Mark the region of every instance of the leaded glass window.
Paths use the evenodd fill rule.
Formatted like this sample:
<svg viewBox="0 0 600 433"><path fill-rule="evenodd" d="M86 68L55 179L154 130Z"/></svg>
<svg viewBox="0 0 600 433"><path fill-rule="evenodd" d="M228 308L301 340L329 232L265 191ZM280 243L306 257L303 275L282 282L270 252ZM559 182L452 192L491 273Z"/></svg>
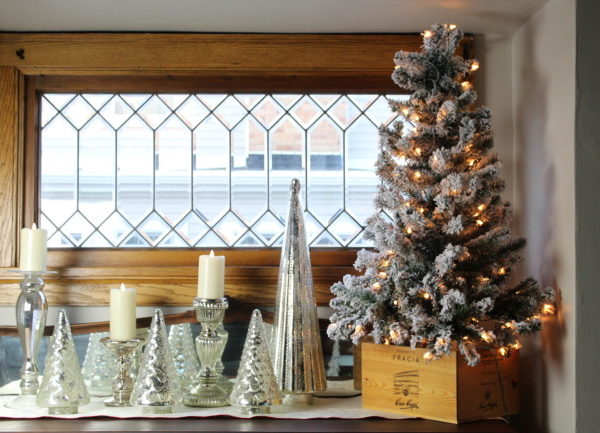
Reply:
<svg viewBox="0 0 600 433"><path fill-rule="evenodd" d="M49 247L139 247L268 247L280 245L286 215L289 185L292 178L300 178L303 188L307 234L312 247L357 247L366 245L361 236L366 218L374 212L373 198L378 182L373 169L378 150L378 125L391 123L397 116L388 108L387 95L359 94L81 94L45 93L41 96L40 168L40 223L49 231Z"/></svg>

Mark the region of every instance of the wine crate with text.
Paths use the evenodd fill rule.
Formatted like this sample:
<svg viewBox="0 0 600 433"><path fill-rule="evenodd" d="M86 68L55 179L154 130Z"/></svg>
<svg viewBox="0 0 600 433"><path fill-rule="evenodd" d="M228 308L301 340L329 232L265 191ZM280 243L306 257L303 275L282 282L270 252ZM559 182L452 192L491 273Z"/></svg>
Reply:
<svg viewBox="0 0 600 433"><path fill-rule="evenodd" d="M408 347L367 343L362 343L362 407L429 419L454 423L458 423L517 413L518 409L518 358L516 354L505 359L488 352L483 352L481 362L475 367L469 367L455 350L450 356L434 361L424 361L423 354L428 350L419 348L414 350Z"/></svg>

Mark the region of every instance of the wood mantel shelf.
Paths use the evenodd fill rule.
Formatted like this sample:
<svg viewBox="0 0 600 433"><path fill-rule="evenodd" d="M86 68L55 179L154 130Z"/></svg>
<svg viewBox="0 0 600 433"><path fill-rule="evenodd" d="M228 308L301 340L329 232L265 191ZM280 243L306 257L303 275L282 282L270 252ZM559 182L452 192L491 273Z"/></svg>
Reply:
<svg viewBox="0 0 600 433"><path fill-rule="evenodd" d="M0 431L38 433L79 433L83 432L106 433L162 432L167 433L187 433L191 432L206 433L218 432L223 433L234 432L255 433L372 433L378 432L411 433L517 433L514 429L502 421L496 420L489 420L456 425L424 420L393 420L371 419L356 420L330 419L314 419L298 421L279 419L258 419L248 420L225 418L187 419L135 419L119 420L103 418L66 420L52 419L24 420L0 420Z"/></svg>

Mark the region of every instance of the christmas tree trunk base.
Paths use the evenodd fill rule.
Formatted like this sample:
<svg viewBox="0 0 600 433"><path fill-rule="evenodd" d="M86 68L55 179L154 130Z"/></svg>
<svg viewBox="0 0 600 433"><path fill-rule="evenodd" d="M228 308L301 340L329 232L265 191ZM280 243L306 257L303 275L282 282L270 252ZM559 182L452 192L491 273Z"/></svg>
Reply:
<svg viewBox="0 0 600 433"><path fill-rule="evenodd" d="M517 353L513 353L509 358L500 357L491 352L481 351L481 362L473 367L467 365L454 349L449 356L427 362L423 356L429 350L418 348L414 350L409 347L368 343L362 343L362 403L365 408L457 424L465 422L517 413L519 405L518 394L518 360Z"/></svg>

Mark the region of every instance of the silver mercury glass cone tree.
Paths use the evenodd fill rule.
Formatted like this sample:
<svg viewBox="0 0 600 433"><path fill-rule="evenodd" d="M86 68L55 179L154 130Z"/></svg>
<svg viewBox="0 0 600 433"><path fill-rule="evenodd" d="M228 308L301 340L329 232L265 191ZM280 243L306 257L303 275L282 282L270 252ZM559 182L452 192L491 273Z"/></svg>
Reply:
<svg viewBox="0 0 600 433"><path fill-rule="evenodd" d="M79 406L89 403L90 398L83 379L72 336L69 322L65 310L60 310L51 340L45 364L45 370L36 398L36 404L40 407L48 408L49 414L76 414Z"/></svg>
<svg viewBox="0 0 600 433"><path fill-rule="evenodd" d="M172 325L169 332L168 340L173 356L175 368L181 385L186 390L190 387L196 374L200 368L198 357L196 352L190 324L188 323L177 324Z"/></svg>
<svg viewBox="0 0 600 433"><path fill-rule="evenodd" d="M180 399L181 394L180 387L167 337L165 321L161 310L155 309L146 341L145 349L140 364L140 368L131 397L131 403L143 407L145 413L170 413L173 407Z"/></svg>
<svg viewBox="0 0 600 433"><path fill-rule="evenodd" d="M326 381L323 356L313 284L310 257L306 237L302 208L299 197L300 182L293 178L290 189L290 201L284 241L282 249L276 302L274 314L273 355L274 372L284 396L284 405L312 404L312 393L326 389Z"/></svg>
<svg viewBox="0 0 600 433"><path fill-rule="evenodd" d="M494 349L504 357L520 347L518 336L537 331L541 323L538 314L545 309L543 302L552 302L552 290L541 290L531 277L512 285L510 278L511 269L520 259L519 251L526 245L524 238L513 238L510 227L511 206L501 198L505 183L499 178L500 160L494 152L490 110L474 106L476 95L469 76L479 68L479 63L454 55L463 35L456 25L437 25L423 33L424 42L421 52L398 52L395 57L396 68L391 78L402 88L413 92L407 101L390 101L391 110L400 114L402 120L380 130L380 152L375 169L381 181L375 200L377 211L367 222L365 237L373 242L375 251L359 251L355 266L363 275L348 276L331 288L335 297L330 304L334 311L327 334L334 339L351 339L356 343L365 335L372 337L375 342L429 348L424 359L434 359L451 353L454 341L469 365L476 365L480 360L479 347Z"/></svg>
<svg viewBox="0 0 600 433"><path fill-rule="evenodd" d="M243 413L258 414L266 414L270 412L270 406L281 404L281 394L274 374L269 352L268 342L260 311L256 308L252 314L237 376L230 398L231 405L241 407Z"/></svg>
<svg viewBox="0 0 600 433"><path fill-rule="evenodd" d="M112 382L116 374L115 355L105 345L100 342L101 339L110 336L107 332L103 333L92 333L90 335L82 368L82 374L85 382L91 395L100 396L104 396L111 395L112 389Z"/></svg>

